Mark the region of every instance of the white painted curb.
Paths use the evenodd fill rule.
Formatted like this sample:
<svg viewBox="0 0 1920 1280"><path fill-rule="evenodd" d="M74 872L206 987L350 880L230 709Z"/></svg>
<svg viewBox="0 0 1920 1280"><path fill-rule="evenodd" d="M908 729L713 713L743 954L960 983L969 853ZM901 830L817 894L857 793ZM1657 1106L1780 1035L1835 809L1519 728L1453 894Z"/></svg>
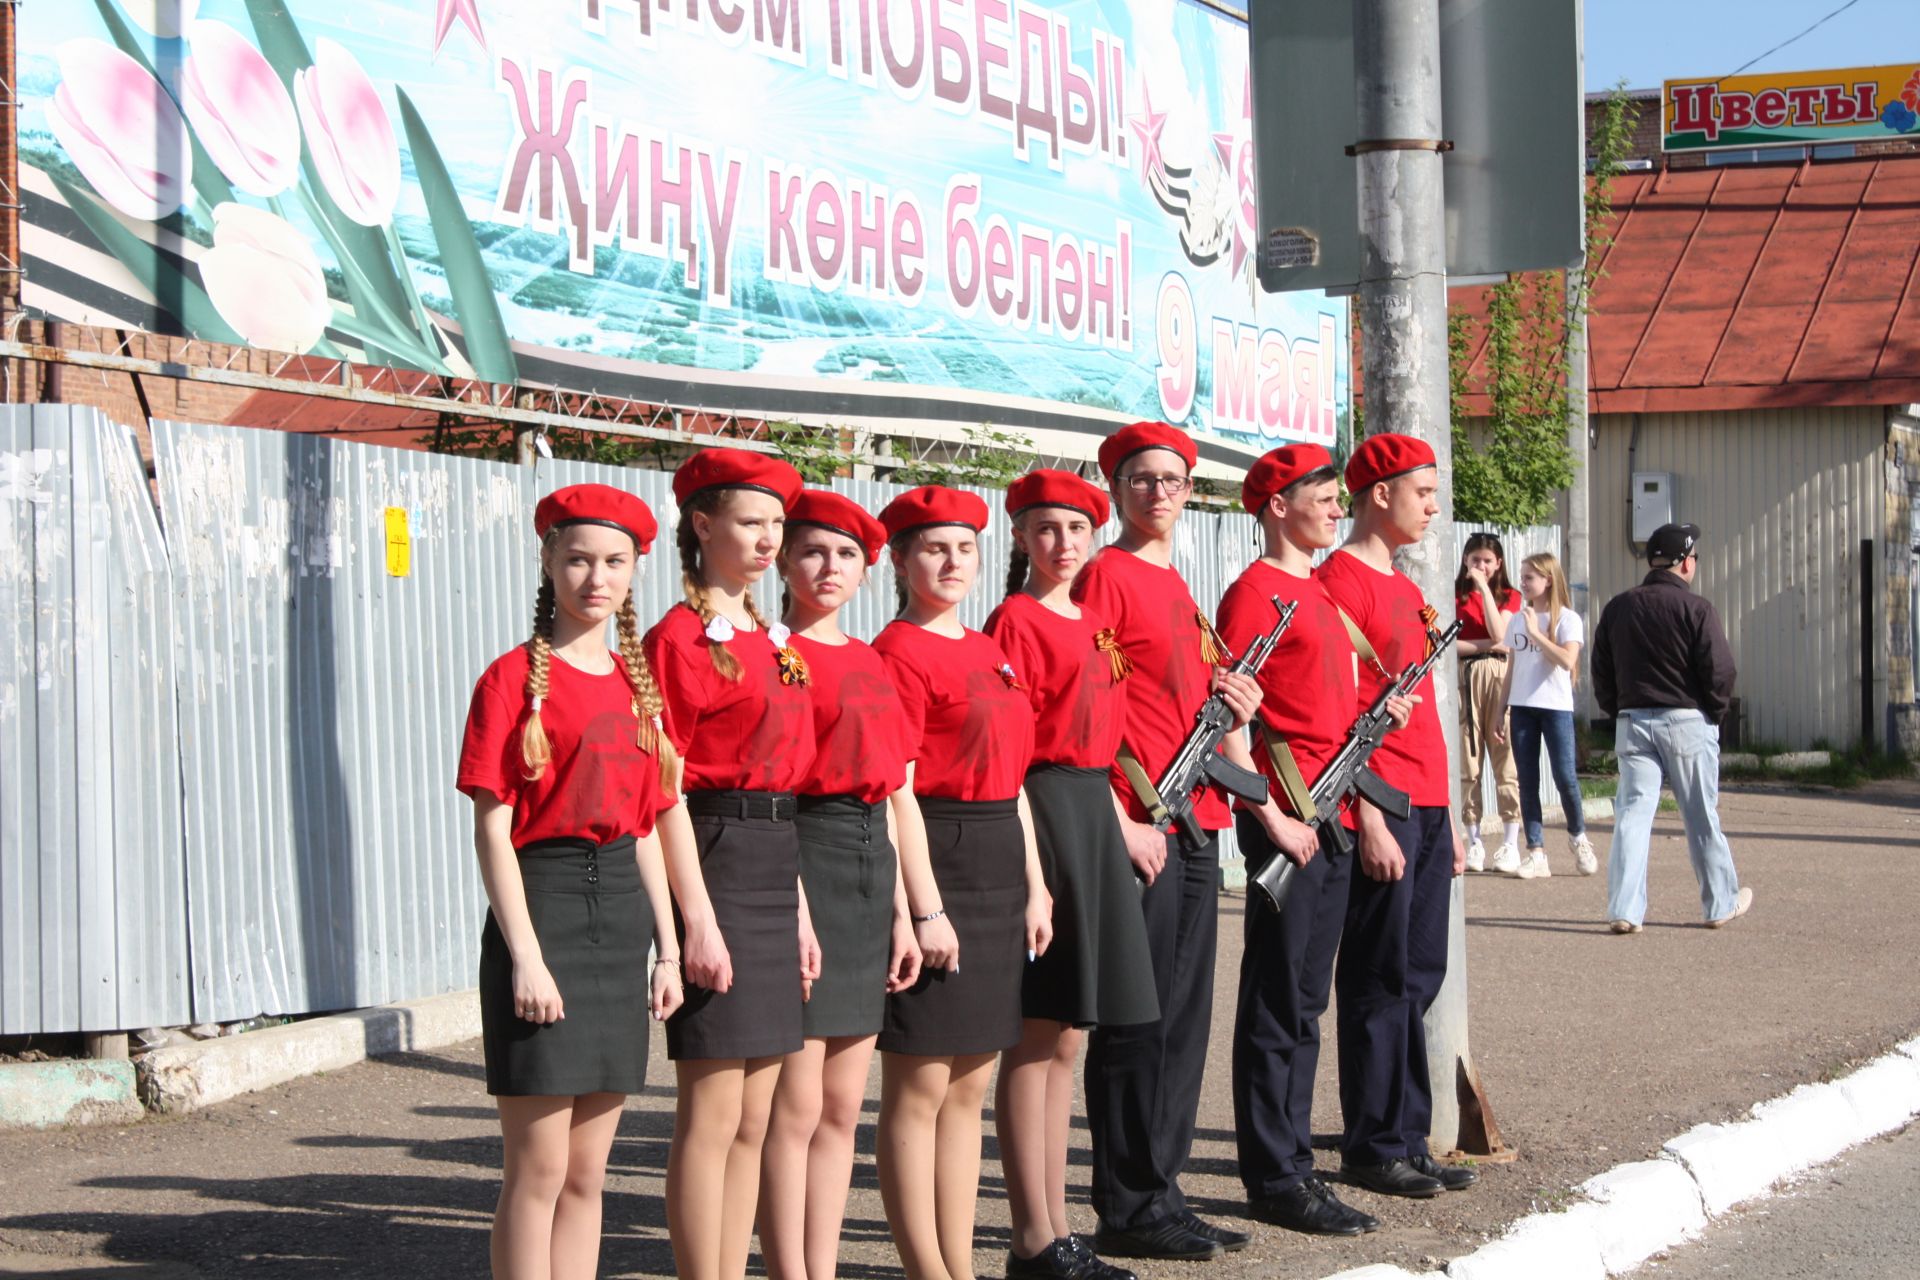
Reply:
<svg viewBox="0 0 1920 1280"><path fill-rule="evenodd" d="M339 1069L373 1056L434 1048L480 1035L478 992L467 991L340 1014L235 1036L158 1050L142 1056L137 1063L140 1097L151 1112L180 1114L314 1073Z"/></svg>
<svg viewBox="0 0 1920 1280"><path fill-rule="evenodd" d="M1697 1186L1678 1161L1651 1160L1621 1165L1588 1181L1579 1189L1596 1202L1595 1231L1603 1263L1610 1275L1624 1272L1678 1242L1695 1238L1706 1227L1707 1215Z"/></svg>

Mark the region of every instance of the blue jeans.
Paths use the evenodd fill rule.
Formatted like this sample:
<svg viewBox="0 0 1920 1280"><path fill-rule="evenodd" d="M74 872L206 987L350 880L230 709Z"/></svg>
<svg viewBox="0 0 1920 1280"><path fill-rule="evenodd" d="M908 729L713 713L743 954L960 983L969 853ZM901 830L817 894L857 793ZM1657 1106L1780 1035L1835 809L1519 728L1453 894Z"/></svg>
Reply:
<svg viewBox="0 0 1920 1280"><path fill-rule="evenodd" d="M1609 860L1609 919L1644 922L1649 844L1663 776L1675 795L1685 826L1690 861L1699 886L1704 919L1712 921L1732 914L1740 886L1729 846L1721 830L1717 813L1719 756L1717 729L1696 709L1637 709L1621 711L1616 719L1616 754L1619 772L1615 833Z"/></svg>
<svg viewBox="0 0 1920 1280"><path fill-rule="evenodd" d="M1509 708L1510 730L1519 785L1521 809L1528 849L1543 847L1542 806L1540 796L1540 745L1544 741L1552 774L1561 802L1568 832L1572 835L1584 834L1584 816L1577 776L1574 715L1571 711L1515 706Z"/></svg>

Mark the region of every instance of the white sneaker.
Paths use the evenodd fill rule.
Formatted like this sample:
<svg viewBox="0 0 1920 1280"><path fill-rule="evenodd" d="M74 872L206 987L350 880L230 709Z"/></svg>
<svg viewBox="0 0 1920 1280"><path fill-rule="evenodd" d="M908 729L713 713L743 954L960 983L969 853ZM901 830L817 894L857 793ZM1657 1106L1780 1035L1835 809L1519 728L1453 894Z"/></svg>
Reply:
<svg viewBox="0 0 1920 1280"><path fill-rule="evenodd" d="M1482 841L1477 835L1472 838L1467 847L1466 862L1466 871L1471 872L1481 872L1485 870L1486 858L1486 850Z"/></svg>
<svg viewBox="0 0 1920 1280"><path fill-rule="evenodd" d="M1574 857L1577 874L1584 876L1590 876L1596 874L1598 868L1597 857L1589 838L1583 833L1570 838L1570 849Z"/></svg>
<svg viewBox="0 0 1920 1280"><path fill-rule="evenodd" d="M1513 874L1522 879L1548 878L1552 874L1543 848L1530 848Z"/></svg>
<svg viewBox="0 0 1920 1280"><path fill-rule="evenodd" d="M1519 850L1510 842L1503 842L1494 853L1488 868L1495 874L1514 875L1518 873L1522 864Z"/></svg>

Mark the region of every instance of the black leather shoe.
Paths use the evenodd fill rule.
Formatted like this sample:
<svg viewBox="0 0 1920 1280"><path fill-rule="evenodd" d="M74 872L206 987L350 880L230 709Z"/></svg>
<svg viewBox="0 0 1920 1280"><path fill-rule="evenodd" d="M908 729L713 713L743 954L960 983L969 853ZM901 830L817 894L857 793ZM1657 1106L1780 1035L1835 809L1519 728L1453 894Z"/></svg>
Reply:
<svg viewBox="0 0 1920 1280"><path fill-rule="evenodd" d="M1190 1211L1183 1210L1178 1219L1193 1233L1220 1245L1223 1250L1233 1252L1245 1249L1251 1240L1251 1234L1207 1222Z"/></svg>
<svg viewBox="0 0 1920 1280"><path fill-rule="evenodd" d="M1249 1200L1249 1216L1259 1221L1305 1234L1347 1237L1356 1236L1378 1228L1378 1220L1339 1201L1325 1185L1316 1178L1309 1179L1269 1196Z"/></svg>
<svg viewBox="0 0 1920 1280"><path fill-rule="evenodd" d="M1056 1239L1032 1258L1021 1258L1010 1249L1007 1259L1005 1273L1007 1280L1076 1280L1082 1273L1081 1263L1065 1240Z"/></svg>
<svg viewBox="0 0 1920 1280"><path fill-rule="evenodd" d="M1192 1231L1179 1216L1174 1216L1149 1225L1127 1229L1100 1228L1092 1241L1096 1253L1107 1256L1169 1260L1206 1260L1218 1257L1225 1251L1219 1242Z"/></svg>
<svg viewBox="0 0 1920 1280"><path fill-rule="evenodd" d="M1061 1241L1072 1253L1079 1267L1078 1275L1081 1280L1139 1280L1134 1272L1113 1265L1099 1258L1084 1238L1076 1234L1070 1234Z"/></svg>
<svg viewBox="0 0 1920 1280"><path fill-rule="evenodd" d="M1460 1191L1472 1186L1478 1181L1477 1172L1469 1167L1440 1165L1428 1154L1408 1157L1408 1163L1417 1171L1439 1181L1446 1191Z"/></svg>
<svg viewBox="0 0 1920 1280"><path fill-rule="evenodd" d="M1381 1194L1409 1198L1430 1198L1442 1194L1445 1189L1444 1182L1417 1170L1407 1157L1400 1157L1374 1165L1343 1163L1342 1172L1346 1181Z"/></svg>

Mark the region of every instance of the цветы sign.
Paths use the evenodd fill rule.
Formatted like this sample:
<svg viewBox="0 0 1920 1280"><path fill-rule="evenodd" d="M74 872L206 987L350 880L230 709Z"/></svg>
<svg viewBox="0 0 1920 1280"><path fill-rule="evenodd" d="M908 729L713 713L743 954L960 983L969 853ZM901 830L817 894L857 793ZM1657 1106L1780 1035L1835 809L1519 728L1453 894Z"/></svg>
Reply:
<svg viewBox="0 0 1920 1280"><path fill-rule="evenodd" d="M1669 80L1663 87L1663 149L1672 152L1881 140L1920 130L1920 64L1901 63L1887 66L1833 71L1788 72L1702 80Z"/></svg>

